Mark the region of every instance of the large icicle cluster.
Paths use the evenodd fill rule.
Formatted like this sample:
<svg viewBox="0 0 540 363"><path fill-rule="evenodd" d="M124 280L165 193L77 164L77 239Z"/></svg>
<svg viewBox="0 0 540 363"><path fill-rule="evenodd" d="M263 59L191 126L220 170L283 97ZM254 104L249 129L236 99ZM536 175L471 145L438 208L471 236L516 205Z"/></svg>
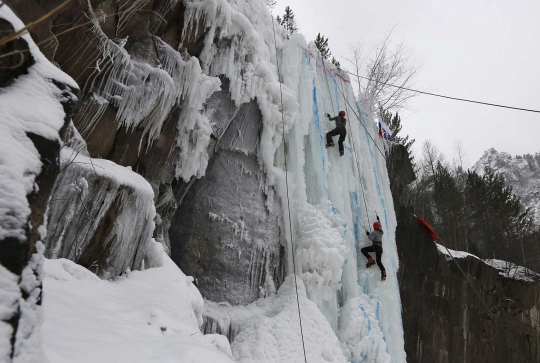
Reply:
<svg viewBox="0 0 540 363"><path fill-rule="evenodd" d="M207 32L205 36L205 45L200 57L202 70L210 75L225 75L230 82L229 91L232 99L238 106L252 99L256 99L263 117L263 128L258 156L263 170L267 173L266 192L271 196L275 182L274 161L275 154L282 142L283 129L288 130L294 123L298 114L298 103L289 89L283 87L283 103L281 103L280 87L276 65L276 53L274 45L273 24L274 20L263 1L226 0L205 0L187 2L183 36L186 41L191 38L193 30L199 28L199 22L203 22ZM280 47L286 34L276 23L277 41Z"/></svg>
<svg viewBox="0 0 540 363"><path fill-rule="evenodd" d="M181 110L177 126L178 131L177 144L179 151L176 161L176 176L188 181L192 175L199 177L204 175L208 162L208 147L212 131L210 123L206 115L201 112L207 99L215 92L220 90L220 80L203 74L197 58L193 57L185 62L179 53L156 37L154 40L163 69L172 77L175 87L176 105L180 106Z"/></svg>
<svg viewBox="0 0 540 363"><path fill-rule="evenodd" d="M103 110L103 105L110 104L118 110L116 116L118 127L124 126L128 129L142 128L141 145L148 137L148 146L159 137L164 123L170 116L173 108L178 107L181 111L177 120L177 135L176 150L171 151L172 162L176 167L176 176L187 181L193 176L203 177L208 161L207 149L212 131L210 123L202 111L204 102L215 92L220 89L220 82L218 78L205 75L201 70L198 59L194 57L184 60L178 51L173 49L157 37L152 38L158 55L157 65L153 66L147 62L135 60L124 48L126 40L114 41L108 38L101 29L97 15L93 15L94 24L91 30L92 36L98 40L100 57L96 62L93 72L86 83L84 88L91 92L83 105L81 120L78 124L84 137L93 129ZM140 0L131 4L129 9L143 7L148 0ZM166 12L173 6L174 1L170 1L161 11ZM125 16L120 18L120 23L127 20ZM125 0L122 6L127 7Z"/></svg>

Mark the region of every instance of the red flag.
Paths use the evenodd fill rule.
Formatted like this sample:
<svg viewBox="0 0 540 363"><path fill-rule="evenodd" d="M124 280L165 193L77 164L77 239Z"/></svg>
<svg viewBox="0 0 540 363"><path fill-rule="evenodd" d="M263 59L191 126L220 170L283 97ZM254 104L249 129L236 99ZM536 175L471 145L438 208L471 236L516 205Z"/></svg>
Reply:
<svg viewBox="0 0 540 363"><path fill-rule="evenodd" d="M433 229L428 222L423 219L420 217L416 216L420 224L427 228L431 236L438 242L440 241L440 237L438 235Z"/></svg>

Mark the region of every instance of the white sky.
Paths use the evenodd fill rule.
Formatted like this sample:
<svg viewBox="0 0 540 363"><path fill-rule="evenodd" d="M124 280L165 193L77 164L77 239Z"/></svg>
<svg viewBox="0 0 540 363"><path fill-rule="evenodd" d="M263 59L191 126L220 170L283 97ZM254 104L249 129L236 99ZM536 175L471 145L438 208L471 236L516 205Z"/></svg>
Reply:
<svg viewBox="0 0 540 363"><path fill-rule="evenodd" d="M422 66L415 84L419 89L451 96L532 109L540 110L540 0L507 0L441 1L415 0L411 1L393 0L278 0L273 13L282 15L287 4L292 8L301 32L311 42L319 32L329 38L329 44L333 55L346 67L346 61L340 57L348 54L348 44L360 41L364 43L366 49L379 42L396 25L392 38L396 42L404 42L411 51L413 58ZM456 141L462 141L470 165L479 159L485 150L492 147L513 155L540 152L540 114L510 110L436 98L429 96L418 96L410 102L410 111L402 111L403 131L417 139L415 151L419 152L424 140L430 139L451 159Z"/></svg>

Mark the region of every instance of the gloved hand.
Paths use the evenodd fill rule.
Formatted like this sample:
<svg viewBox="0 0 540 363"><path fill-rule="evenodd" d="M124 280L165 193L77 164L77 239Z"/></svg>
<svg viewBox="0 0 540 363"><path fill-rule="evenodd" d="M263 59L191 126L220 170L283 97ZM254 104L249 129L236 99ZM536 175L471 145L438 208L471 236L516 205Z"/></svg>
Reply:
<svg viewBox="0 0 540 363"><path fill-rule="evenodd" d="M327 113L325 113L325 116L329 118L330 118L330 115Z"/></svg>
<svg viewBox="0 0 540 363"><path fill-rule="evenodd" d="M368 235L369 237L370 234L366 229L366 235Z"/></svg>

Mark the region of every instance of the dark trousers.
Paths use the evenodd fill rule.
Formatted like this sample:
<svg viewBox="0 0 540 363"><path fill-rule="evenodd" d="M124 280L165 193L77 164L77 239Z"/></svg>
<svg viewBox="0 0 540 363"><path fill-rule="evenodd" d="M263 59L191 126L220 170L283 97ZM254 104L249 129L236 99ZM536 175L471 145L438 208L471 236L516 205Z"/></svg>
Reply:
<svg viewBox="0 0 540 363"><path fill-rule="evenodd" d="M339 126L327 133L326 136L327 144L331 144L334 142L333 141L332 137L335 136L339 135L339 140L338 142L339 146L339 150L340 152L344 152L344 148L343 143L347 134L345 126Z"/></svg>
<svg viewBox="0 0 540 363"><path fill-rule="evenodd" d="M365 247L361 249L361 253L367 258L371 258L371 256L367 253L370 252L375 252L376 256L376 262L381 271L385 271L385 267L383 265L381 261L381 257L383 252L383 248L377 245L373 245L369 247Z"/></svg>

